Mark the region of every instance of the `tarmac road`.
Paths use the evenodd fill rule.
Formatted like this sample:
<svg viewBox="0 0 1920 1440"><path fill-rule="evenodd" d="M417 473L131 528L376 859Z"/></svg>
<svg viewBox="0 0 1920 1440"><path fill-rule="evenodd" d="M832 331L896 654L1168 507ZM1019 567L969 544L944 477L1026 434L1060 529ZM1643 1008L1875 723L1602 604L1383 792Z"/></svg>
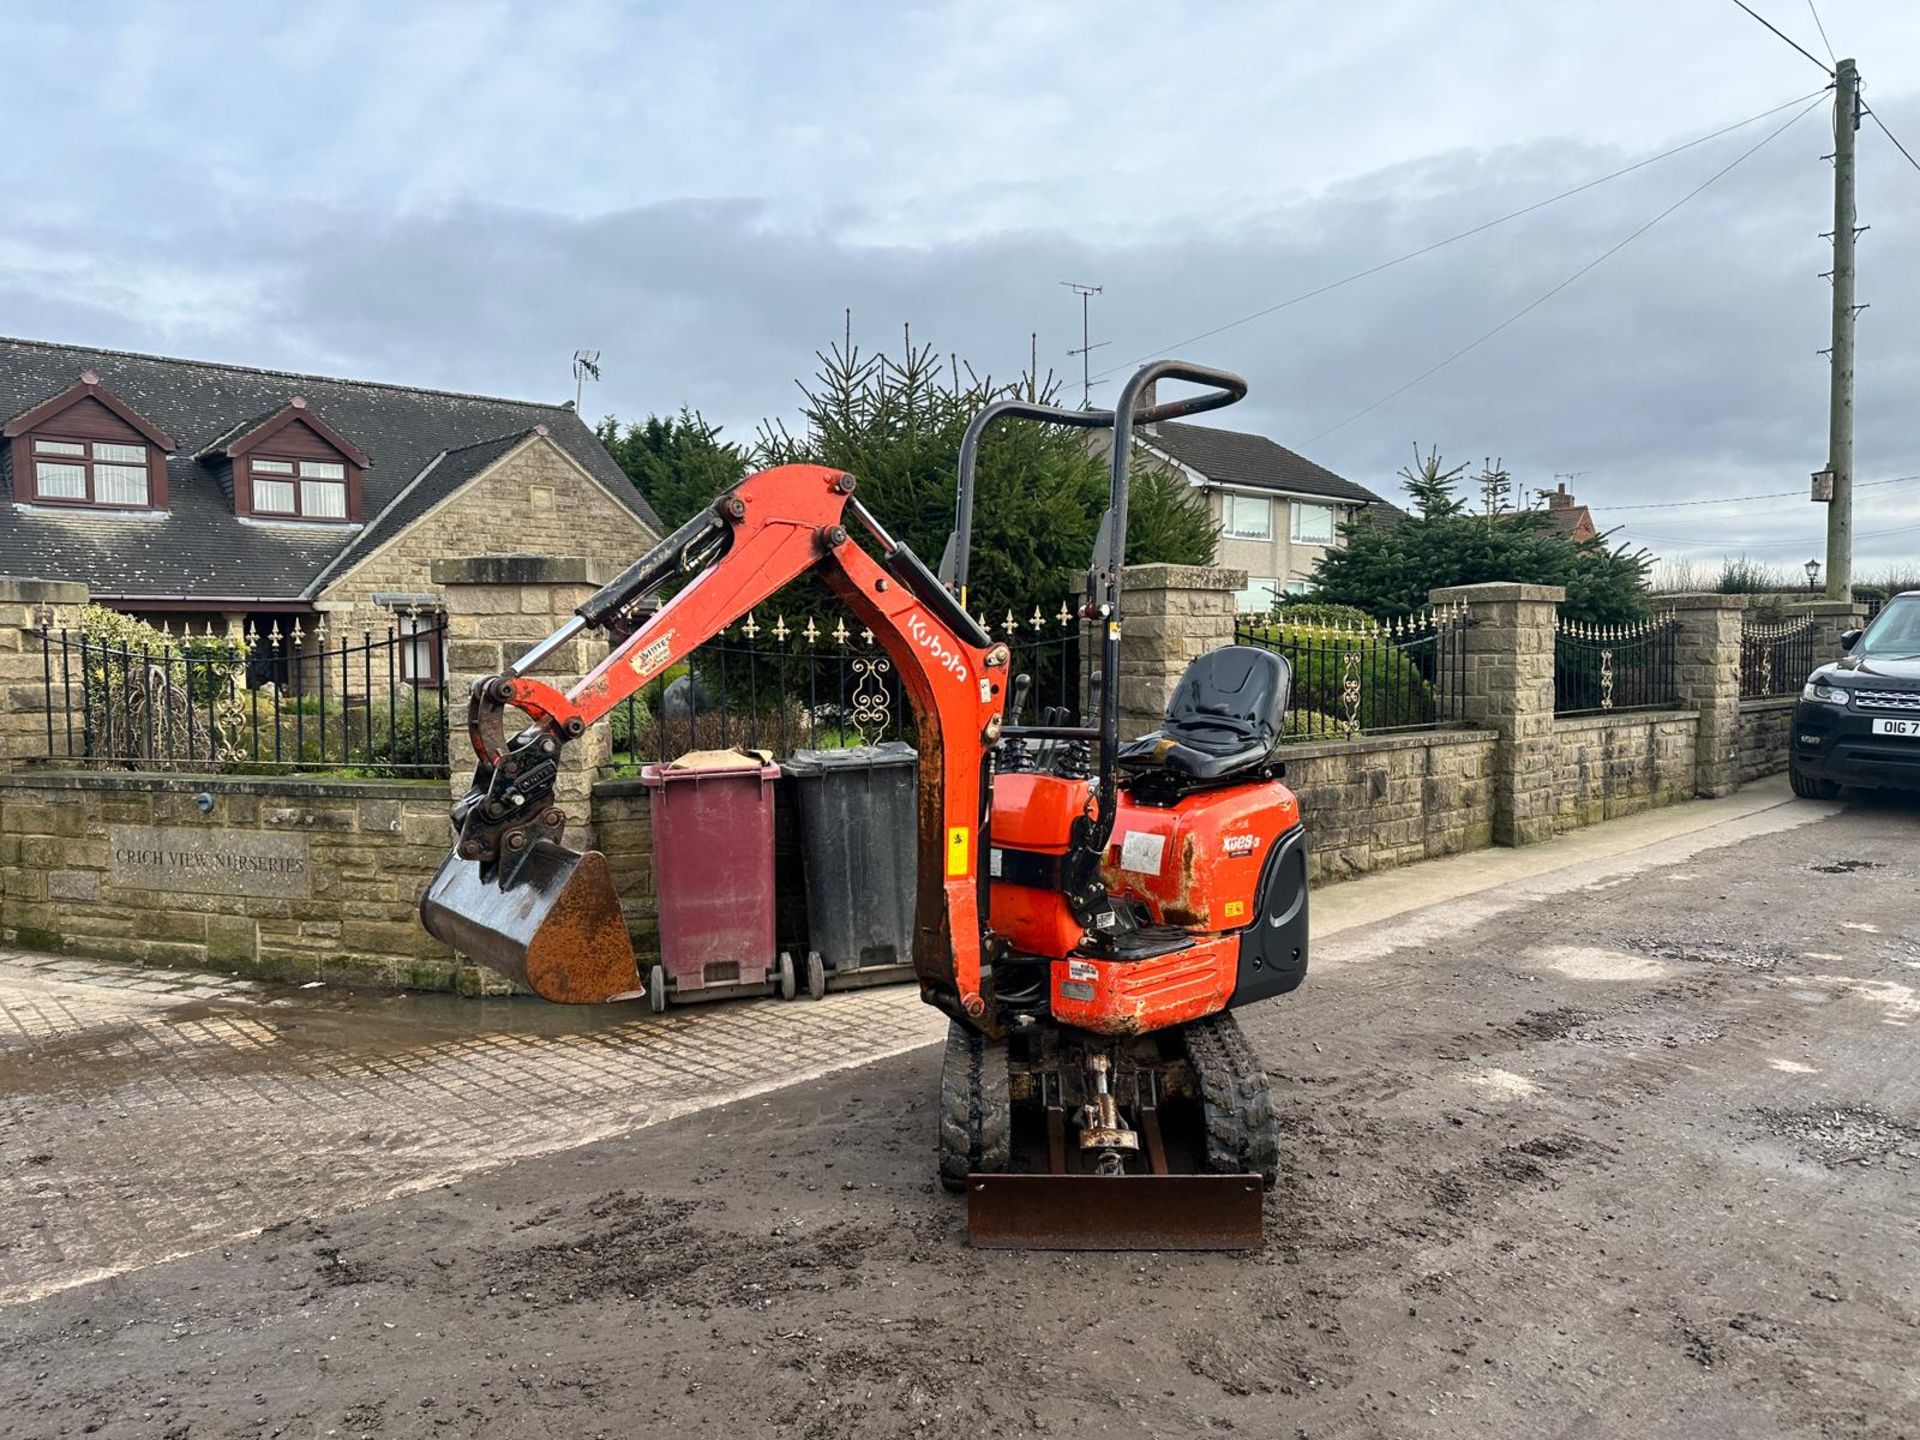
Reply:
<svg viewBox="0 0 1920 1440"><path fill-rule="evenodd" d="M1920 1436L1920 802L1865 798L1843 806L1748 805L1714 828L1674 836L1651 819L1590 831L1585 847L1471 857L1317 895L1315 967L1300 993L1243 1013L1271 1075L1286 1144L1263 1251L1241 1256L1003 1254L964 1248L959 1205L931 1182L935 1046L568 1148L534 1146L523 1159L344 1211L319 1154L298 1218L194 1254L64 1286L0 1310L0 1436L542 1436L1242 1435L1288 1437ZM0 1138L0 1171L57 1172L70 1161L22 1156L12 1126ZM339 1199L365 1199L356 1160ZM807 1015L824 1025L848 995Z"/></svg>

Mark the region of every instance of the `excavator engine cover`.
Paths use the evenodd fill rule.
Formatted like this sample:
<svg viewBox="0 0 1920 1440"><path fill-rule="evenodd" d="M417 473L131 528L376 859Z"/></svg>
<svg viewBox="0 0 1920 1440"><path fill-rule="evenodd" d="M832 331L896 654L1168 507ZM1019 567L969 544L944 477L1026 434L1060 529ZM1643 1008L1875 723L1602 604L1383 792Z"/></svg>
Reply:
<svg viewBox="0 0 1920 1440"><path fill-rule="evenodd" d="M545 999L566 1004L591 1004L631 997L639 992L637 963L607 859L598 850L581 854L545 839L537 840L507 886L483 876L481 866L452 855L444 862L423 897L419 911L426 930L472 961L501 973Z"/></svg>

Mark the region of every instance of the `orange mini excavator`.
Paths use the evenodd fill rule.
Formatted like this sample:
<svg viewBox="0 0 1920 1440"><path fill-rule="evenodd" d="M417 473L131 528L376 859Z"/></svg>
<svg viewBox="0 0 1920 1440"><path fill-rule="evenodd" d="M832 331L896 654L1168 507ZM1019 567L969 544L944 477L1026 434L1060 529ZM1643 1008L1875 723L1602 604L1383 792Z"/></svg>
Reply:
<svg viewBox="0 0 1920 1440"><path fill-rule="evenodd" d="M801 574L815 569L893 660L916 716L920 758L914 963L923 998L951 1017L941 1081L938 1151L941 1182L968 1195L969 1233L976 1246L1067 1248L1235 1248L1259 1243L1261 1198L1277 1167L1276 1130L1265 1075L1229 1011L1298 986L1307 966L1306 854L1299 812L1277 758L1291 678L1284 658L1256 647L1224 647L1190 663L1156 732L1121 744L1116 685L1133 427L1230 405L1246 393L1238 376L1165 360L1137 371L1112 412L1068 411L1014 400L977 414L962 446L955 531L938 577L854 498L855 477L828 468L790 464L748 477L579 607L574 619L504 673L474 682L468 718L478 760L471 789L454 807L455 846L422 899L422 920L435 936L551 1000L589 1004L638 994L637 964L603 855L568 850L553 793L559 750L630 695ZM1084 618L1099 643L1087 687L1097 724L1018 723L1028 682L964 607L976 461L982 432L1004 417L1111 430L1111 490L1088 578ZM608 658L564 692L530 675L555 648L591 626L614 638ZM1139 406L1162 379L1208 387L1197 395ZM651 615L641 605L674 582L684 583ZM509 738L508 708L531 721Z"/></svg>

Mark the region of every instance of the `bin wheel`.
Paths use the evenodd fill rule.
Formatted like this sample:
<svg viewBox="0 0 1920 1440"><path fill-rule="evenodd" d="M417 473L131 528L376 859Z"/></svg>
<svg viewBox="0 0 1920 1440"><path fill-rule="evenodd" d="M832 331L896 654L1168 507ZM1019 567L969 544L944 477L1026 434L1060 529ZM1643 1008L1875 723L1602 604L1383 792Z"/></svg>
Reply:
<svg viewBox="0 0 1920 1440"><path fill-rule="evenodd" d="M797 989L795 968L791 956L786 952L781 952L778 965L778 994L784 1000L791 1000L796 996Z"/></svg>
<svg viewBox="0 0 1920 1440"><path fill-rule="evenodd" d="M825 967L822 958L817 951L810 951L807 960L807 987L809 995L815 1000L824 999L827 992L827 984Z"/></svg>
<svg viewBox="0 0 1920 1440"><path fill-rule="evenodd" d="M656 964L650 969L647 992L650 1008L654 1013L664 1013L667 1007L666 975L663 966Z"/></svg>

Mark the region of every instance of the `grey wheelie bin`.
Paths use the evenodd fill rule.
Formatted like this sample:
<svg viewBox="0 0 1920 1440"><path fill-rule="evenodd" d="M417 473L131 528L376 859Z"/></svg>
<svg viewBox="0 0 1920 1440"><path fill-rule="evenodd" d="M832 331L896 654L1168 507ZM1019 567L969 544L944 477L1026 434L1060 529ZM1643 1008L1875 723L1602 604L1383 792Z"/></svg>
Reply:
<svg viewBox="0 0 1920 1440"><path fill-rule="evenodd" d="M798 807L810 944L806 973L807 990L817 1000L827 991L911 979L916 877L916 751L898 741L846 749L797 751L783 764Z"/></svg>

